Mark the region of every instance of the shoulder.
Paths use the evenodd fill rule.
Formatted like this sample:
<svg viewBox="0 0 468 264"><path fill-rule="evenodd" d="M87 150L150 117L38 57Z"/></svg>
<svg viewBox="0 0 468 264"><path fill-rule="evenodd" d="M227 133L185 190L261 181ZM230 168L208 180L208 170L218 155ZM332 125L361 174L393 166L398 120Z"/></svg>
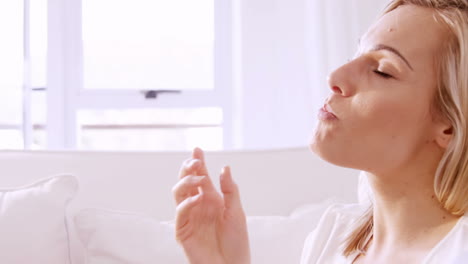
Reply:
<svg viewBox="0 0 468 264"><path fill-rule="evenodd" d="M447 244L452 244L461 245L463 250L467 252L468 254L468 215L467 215L460 217L459 221L454 228L449 234L447 237Z"/></svg>
<svg viewBox="0 0 468 264"><path fill-rule="evenodd" d="M349 227L357 220L363 215L367 208L367 207L361 204L334 204L327 209L323 215L317 227L317 231L324 233L338 229L345 229Z"/></svg>
<svg viewBox="0 0 468 264"><path fill-rule="evenodd" d="M442 241L436 246L428 257L426 263L430 264L441 263L450 263L452 264L465 263L468 258L468 215L464 215L459 221L456 225Z"/></svg>
<svg viewBox="0 0 468 264"><path fill-rule="evenodd" d="M460 224L462 229L468 229L468 215L466 214L460 218Z"/></svg>
<svg viewBox="0 0 468 264"><path fill-rule="evenodd" d="M462 249L466 252L468 257L468 215L466 215L459 219L460 222L455 226L450 238L451 243L457 244L458 245L462 245Z"/></svg>
<svg viewBox="0 0 468 264"><path fill-rule="evenodd" d="M325 216L330 215L328 216L345 217L352 217L352 218L361 216L362 212L363 214L367 208L366 205L360 204L332 204L327 210L324 215Z"/></svg>
<svg viewBox="0 0 468 264"><path fill-rule="evenodd" d="M457 251L456 257L454 259L454 263L466 263L466 262L468 258L468 215L465 214L460 220L460 227L455 231L454 238L454 246L460 247Z"/></svg>
<svg viewBox="0 0 468 264"><path fill-rule="evenodd" d="M365 212L366 208L365 206L358 204L333 204L325 211L320 220L318 224L317 228L321 228L317 231L325 232L324 231L335 228L345 227L352 223L356 220Z"/></svg>
<svg viewBox="0 0 468 264"><path fill-rule="evenodd" d="M339 258L341 255L341 248L343 241L348 233L353 224L366 210L366 206L358 204L334 204L327 209L321 218L316 228L307 238L304 245L301 263L305 264L312 263L321 263L326 259L329 261L334 258Z"/></svg>

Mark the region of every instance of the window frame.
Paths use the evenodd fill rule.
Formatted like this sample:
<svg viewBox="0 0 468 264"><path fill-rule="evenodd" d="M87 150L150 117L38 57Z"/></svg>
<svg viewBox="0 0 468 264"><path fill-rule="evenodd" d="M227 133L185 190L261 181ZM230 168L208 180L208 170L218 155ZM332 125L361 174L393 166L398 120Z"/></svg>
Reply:
<svg viewBox="0 0 468 264"><path fill-rule="evenodd" d="M178 94L162 94L156 99L145 99L141 91L108 89L104 90L83 89L83 54L81 30L81 0L48 0L48 34L47 77L47 149L77 149L77 138L78 127L77 112L82 109L114 109L137 108L179 108L220 107L223 112L223 149L229 149L233 147L234 130L233 105L233 42L232 1L226 1L214 0L214 90L188 90Z"/></svg>

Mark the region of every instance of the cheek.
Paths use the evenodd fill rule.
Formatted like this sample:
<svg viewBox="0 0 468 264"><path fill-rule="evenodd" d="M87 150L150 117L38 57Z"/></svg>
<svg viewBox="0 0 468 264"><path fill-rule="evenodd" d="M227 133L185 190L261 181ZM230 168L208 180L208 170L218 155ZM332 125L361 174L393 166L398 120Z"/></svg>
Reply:
<svg viewBox="0 0 468 264"><path fill-rule="evenodd" d="M355 146L360 146L360 150L363 155L362 159L367 159L375 163L381 163L381 167L390 164L401 164L410 159L417 152L421 145L420 143L426 139L425 135L429 133L428 124L428 117L425 105L412 101L392 100L389 99L376 101L363 107L361 111L356 113L356 119L350 127L349 133L359 142Z"/></svg>
<svg viewBox="0 0 468 264"><path fill-rule="evenodd" d="M393 149L398 152L404 151L404 149L410 147L414 141L420 134L424 126L426 118L421 106L414 102L399 100L392 100L392 97L379 100L375 100L367 104L363 104L354 108L358 111L355 114L355 119L352 125L349 132L358 135L367 135L361 138L368 145L380 146L380 148L384 148L388 151Z"/></svg>
<svg viewBox="0 0 468 264"><path fill-rule="evenodd" d="M389 164L400 164L410 157L414 151L420 138L420 134L424 129L424 119L421 111L418 111L418 106L411 102L404 102L400 100L394 100L387 96L387 98L371 98L359 101L357 97L346 106L347 114L340 120L333 124L319 123L311 142L311 149L325 160L340 166L371 171L371 167L383 167Z"/></svg>
<svg viewBox="0 0 468 264"><path fill-rule="evenodd" d="M361 125L371 130L378 130L380 135L390 137L388 139L399 136L402 137L420 133L420 131L427 121L429 116L427 111L428 107L420 102L414 100L410 101L405 101L396 99L392 100L388 99L386 100L378 100L361 108L364 108L356 114Z"/></svg>
<svg viewBox="0 0 468 264"><path fill-rule="evenodd" d="M357 111L355 117L356 117L354 129L359 130L365 129L368 133L372 135L371 131L379 131L376 134L383 136L390 134L394 134L401 130L401 128L406 126L412 118L408 114L408 109L402 105L394 104L390 101L379 101L381 102L360 106L362 107L356 107Z"/></svg>

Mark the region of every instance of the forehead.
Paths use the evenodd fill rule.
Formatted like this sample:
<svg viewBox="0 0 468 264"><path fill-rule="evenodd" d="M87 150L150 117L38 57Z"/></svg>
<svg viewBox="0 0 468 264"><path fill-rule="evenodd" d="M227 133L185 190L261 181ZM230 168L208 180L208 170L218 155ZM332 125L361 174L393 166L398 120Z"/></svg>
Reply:
<svg viewBox="0 0 468 264"><path fill-rule="evenodd" d="M439 51L445 35L444 29L441 24L436 18L435 12L429 8L425 8L412 5L403 5L381 17L369 30L364 36L361 41L361 50L367 50L378 44L382 44L390 46L400 51L412 65L415 70L420 69L429 63L431 65L434 57Z"/></svg>

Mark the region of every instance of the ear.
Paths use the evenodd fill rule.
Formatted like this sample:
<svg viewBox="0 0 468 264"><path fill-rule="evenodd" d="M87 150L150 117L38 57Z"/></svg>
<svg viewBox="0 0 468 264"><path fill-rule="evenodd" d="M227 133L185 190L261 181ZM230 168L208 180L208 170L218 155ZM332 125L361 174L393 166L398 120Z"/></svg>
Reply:
<svg viewBox="0 0 468 264"><path fill-rule="evenodd" d="M435 137L435 141L439 147L443 148L445 150L448 146L453 137L453 127L450 123L444 122L440 122L440 123L436 125Z"/></svg>

